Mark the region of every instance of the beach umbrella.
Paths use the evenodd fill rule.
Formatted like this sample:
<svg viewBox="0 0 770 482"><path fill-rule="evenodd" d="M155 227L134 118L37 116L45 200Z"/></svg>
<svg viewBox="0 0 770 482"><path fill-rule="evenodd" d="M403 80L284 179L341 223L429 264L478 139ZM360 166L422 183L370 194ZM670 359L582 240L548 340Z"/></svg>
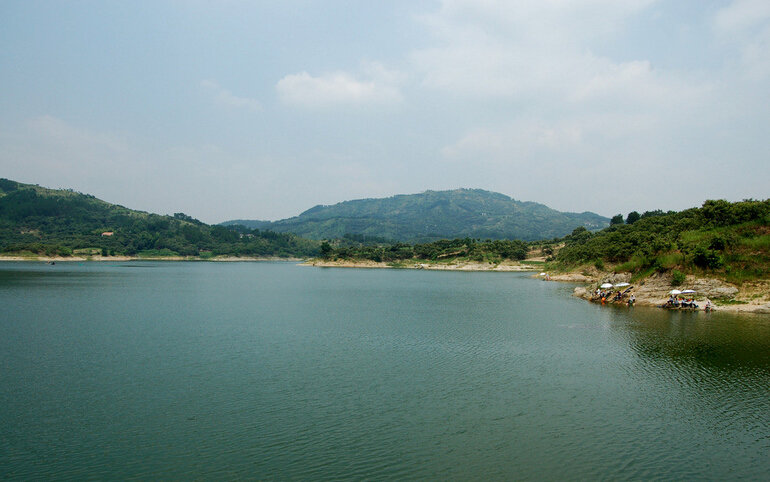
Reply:
<svg viewBox="0 0 770 482"><path fill-rule="evenodd" d="M679 290L675 289L673 290L671 290L670 293L672 295L679 295L683 293Z"/></svg>
<svg viewBox="0 0 770 482"><path fill-rule="evenodd" d="M692 294L696 293L696 291L691 289L687 289L689 290L685 290L681 291L681 294Z"/></svg>
<svg viewBox="0 0 770 482"><path fill-rule="evenodd" d="M541 272L540 275L540 276L544 276L547 274L545 272Z"/></svg>
<svg viewBox="0 0 770 482"><path fill-rule="evenodd" d="M623 287L630 286L630 283L625 282L622 282L617 284L613 285L616 287Z"/></svg>
<svg viewBox="0 0 770 482"><path fill-rule="evenodd" d="M613 287L614 286L610 283L605 283L601 285L600 284L600 288L605 289Z"/></svg>

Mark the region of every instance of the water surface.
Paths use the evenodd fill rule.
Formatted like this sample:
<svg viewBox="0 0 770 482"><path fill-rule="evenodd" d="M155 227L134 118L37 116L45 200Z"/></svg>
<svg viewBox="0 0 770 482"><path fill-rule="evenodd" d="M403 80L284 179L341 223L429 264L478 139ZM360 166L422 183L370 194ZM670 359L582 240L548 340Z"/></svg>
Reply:
<svg viewBox="0 0 770 482"><path fill-rule="evenodd" d="M571 286L530 279L526 274L308 268L288 263L205 263L133 262L129 263L0 263L0 477L19 479L145 478L416 479L764 479L770 469L770 317L605 308L569 297Z"/></svg>

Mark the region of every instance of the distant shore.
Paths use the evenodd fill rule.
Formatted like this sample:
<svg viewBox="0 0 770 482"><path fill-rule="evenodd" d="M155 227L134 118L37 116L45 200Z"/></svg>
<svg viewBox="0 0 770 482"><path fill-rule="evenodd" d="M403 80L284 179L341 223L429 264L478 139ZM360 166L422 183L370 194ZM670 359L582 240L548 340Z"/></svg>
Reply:
<svg viewBox="0 0 770 482"><path fill-rule="evenodd" d="M214 262L242 262L275 261L302 262L307 258L256 257L245 257L223 256L207 258L203 258L194 256L173 256L151 257L127 256L103 256L99 255L87 256L69 256L65 257L59 256L50 257L44 256L4 256L0 255L0 261L9 261L58 262L83 262L87 261L102 262L148 261L191 261Z"/></svg>
<svg viewBox="0 0 770 482"><path fill-rule="evenodd" d="M0 256L0 261L21 262L117 262L140 261L190 261L213 262L255 262L278 261L297 262L301 266L329 268L402 269L418 269L444 271L513 272L541 272L542 266L525 262L505 261L497 264L463 260L455 260L443 262L413 261L399 262L377 262L370 260L327 260L300 258L260 257L242 257L224 256L207 258L179 256L151 257L127 256L93 256L52 257L40 256ZM714 310L737 313L770 314L770 280L747 283L740 287L716 279L699 278L689 275L679 288L696 290L695 298L701 311L709 300ZM548 281L566 282L579 284L572 295L591 301L592 294L601 283L611 283L630 282L631 275L626 273L603 273L592 269L580 272L548 273ZM672 289L671 276L665 273L657 273L631 284L637 306L661 306L666 302ZM543 277L533 275L541 280L546 281Z"/></svg>
<svg viewBox="0 0 770 482"><path fill-rule="evenodd" d="M369 260L322 260L314 259L302 263L303 266L349 268L395 269L415 269L461 271L495 271L508 272L535 271L539 269L538 267L533 265L507 261L497 264L469 261L434 262L409 260L405 262L377 262Z"/></svg>

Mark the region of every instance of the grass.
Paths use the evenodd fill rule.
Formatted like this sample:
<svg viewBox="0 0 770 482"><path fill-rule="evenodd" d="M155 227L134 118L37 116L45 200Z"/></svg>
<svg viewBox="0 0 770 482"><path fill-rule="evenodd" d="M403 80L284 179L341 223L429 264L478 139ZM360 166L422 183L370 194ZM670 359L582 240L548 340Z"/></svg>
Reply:
<svg viewBox="0 0 770 482"><path fill-rule="evenodd" d="M629 272L636 272L644 266L644 261L641 257L633 256L630 260L624 263L614 266L614 273Z"/></svg>
<svg viewBox="0 0 770 482"><path fill-rule="evenodd" d="M667 270L683 264L684 262L684 255L677 253L667 253L661 255L656 258L656 263L659 267Z"/></svg>
<svg viewBox="0 0 770 482"><path fill-rule="evenodd" d="M738 268L730 269L725 272L725 280L736 285L740 285L746 282L754 281L767 278L767 272L761 268L755 267L751 268L739 267Z"/></svg>
<svg viewBox="0 0 770 482"><path fill-rule="evenodd" d="M17 252L8 252L0 254L0 260L3 257L18 257L34 259L42 255L28 251L19 251Z"/></svg>
<svg viewBox="0 0 770 482"><path fill-rule="evenodd" d="M403 268L407 268L411 266L406 262L402 261L394 261L392 262L388 262L387 265L388 266L392 268L402 269Z"/></svg>
<svg viewBox="0 0 770 482"><path fill-rule="evenodd" d="M138 255L139 258L145 258L164 257L179 256L179 254L166 248L159 250L156 249L141 251Z"/></svg>
<svg viewBox="0 0 770 482"><path fill-rule="evenodd" d="M718 298L717 303L721 305L736 305L747 304L750 302L732 299L719 299Z"/></svg>
<svg viewBox="0 0 770 482"><path fill-rule="evenodd" d="M679 237L680 244L690 244L694 245L704 240L713 236L713 230L706 231L698 230L694 230L690 231L685 231L680 234Z"/></svg>
<svg viewBox="0 0 770 482"><path fill-rule="evenodd" d="M645 279L654 273L657 270L653 267L648 267L648 268L640 271L636 273L631 277L630 282L633 283L637 282L637 281Z"/></svg>
<svg viewBox="0 0 770 482"><path fill-rule="evenodd" d="M100 255L102 251L101 250L100 248L80 248L82 249L77 249L73 250L73 254L77 256L77 255L86 256Z"/></svg>
<svg viewBox="0 0 770 482"><path fill-rule="evenodd" d="M737 242L742 246L743 246L752 250L761 250L766 251L770 250L770 235L762 235L757 237L749 238L742 238Z"/></svg>

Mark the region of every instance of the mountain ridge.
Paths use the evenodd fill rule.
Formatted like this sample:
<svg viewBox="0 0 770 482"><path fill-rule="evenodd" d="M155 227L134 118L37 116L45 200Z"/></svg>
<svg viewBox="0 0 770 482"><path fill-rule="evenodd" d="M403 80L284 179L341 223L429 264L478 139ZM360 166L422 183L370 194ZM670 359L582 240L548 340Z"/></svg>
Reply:
<svg viewBox="0 0 770 482"><path fill-rule="evenodd" d="M519 239L530 241L564 236L580 225L592 231L609 225L609 219L587 211L581 213L561 212L540 203L516 200L504 194L480 189L461 188L442 191L427 190L417 194L400 194L383 198L369 198L350 200L330 205L316 205L293 217L271 222L240 220L224 221L222 225L242 224L249 227L291 233L312 239L331 239L351 235L363 235L409 242L423 242L446 238L469 237L491 239Z"/></svg>

